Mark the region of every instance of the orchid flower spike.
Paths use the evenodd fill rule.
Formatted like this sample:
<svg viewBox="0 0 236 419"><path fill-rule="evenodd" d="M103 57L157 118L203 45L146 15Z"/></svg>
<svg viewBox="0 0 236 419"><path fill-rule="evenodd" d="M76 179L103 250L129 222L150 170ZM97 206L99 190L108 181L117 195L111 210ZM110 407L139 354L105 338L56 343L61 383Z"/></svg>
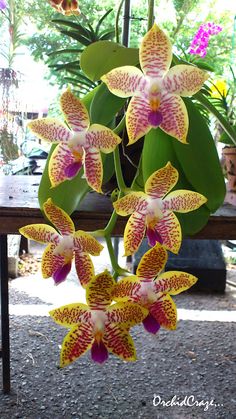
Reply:
<svg viewBox="0 0 236 419"><path fill-rule="evenodd" d="M95 238L81 230L75 231L74 223L65 211L55 205L50 198L44 204L43 208L46 215L49 220L56 228L56 229L46 224L33 224L20 228L20 233L29 239L48 244L44 251L42 258L42 272L43 278L53 277L56 286L65 280L70 271L73 258L75 258L75 265L78 277L84 288L94 276L94 267L90 255L97 256L102 251L103 247Z"/></svg>
<svg viewBox="0 0 236 419"><path fill-rule="evenodd" d="M142 70L132 66L126 66L115 68L101 78L111 92L120 97L132 97L127 110L126 119L126 123L130 145L149 132L150 129L159 127L168 134L174 137L180 141L186 143L189 121L186 107L180 96L184 97L193 95L200 90L204 82L208 77L207 73L196 67L191 65L177 65L171 68L170 67L172 59L172 47L169 39L163 31L155 24L144 37L139 51L140 65Z"/></svg>
<svg viewBox="0 0 236 419"><path fill-rule="evenodd" d="M89 186L96 191L101 193L102 180L103 176L103 166L101 156L101 152L106 153L111 153L121 141L120 137L114 134L112 130L104 126L97 124L90 125L88 112L82 101L73 95L69 88L61 95L61 108L67 123L71 128L71 130L62 123L55 119L47 118L38 119L31 121L28 125L29 129L37 136L41 139L53 143L58 143L51 157L49 164L49 177L53 187L58 185L67 179L72 179L84 165L84 174Z"/></svg>
<svg viewBox="0 0 236 419"><path fill-rule="evenodd" d="M123 303L111 304L113 299L114 289L116 285L115 281L107 270L102 273L94 277L89 283L86 289L86 298L87 304L78 303L66 305L51 311L50 314L54 321L60 325L70 329L62 344L60 363L60 367L66 366L82 355L91 348L91 355L93 362L102 363L106 361L110 352L126 361L136 361L136 353L133 341L129 333L130 328L144 320L148 313L147 309L136 304L132 303Z"/></svg>
<svg viewBox="0 0 236 419"><path fill-rule="evenodd" d="M114 292L114 300L120 303L130 302L137 303L148 310L148 314L143 321L144 328L151 333L156 334L161 326L167 329L176 329L177 321L177 317L176 306L170 295L176 295L188 289L197 282L197 277L182 271L172 271L161 273L164 269L167 261L167 251L158 242L154 247L145 253L141 259L136 272L136 276L127 277L122 279L118 282Z"/></svg>
<svg viewBox="0 0 236 419"><path fill-rule="evenodd" d="M131 215L126 225L124 233L124 238L125 256L131 255L137 251L141 243L146 231L148 239L149 245L153 246L158 242L174 253L178 253L181 244L182 236L180 224L173 211L184 213L195 210L205 203L207 200L202 194L188 190L176 190L168 193L176 184L178 180L178 171L168 162L166 166L154 172L147 180L145 186L145 192L140 191L128 193L127 195L113 203L114 208L119 215L124 216Z"/></svg>

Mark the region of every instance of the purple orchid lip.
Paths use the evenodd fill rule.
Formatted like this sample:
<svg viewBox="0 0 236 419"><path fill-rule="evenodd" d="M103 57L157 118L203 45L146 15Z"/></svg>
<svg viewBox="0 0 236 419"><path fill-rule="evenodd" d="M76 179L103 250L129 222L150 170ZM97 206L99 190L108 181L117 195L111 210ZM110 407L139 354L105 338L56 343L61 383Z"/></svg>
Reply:
<svg viewBox="0 0 236 419"><path fill-rule="evenodd" d="M147 330L149 333L156 334L160 328L160 325L152 315L150 312L147 317L143 320L143 325L146 331Z"/></svg>
<svg viewBox="0 0 236 419"><path fill-rule="evenodd" d="M163 119L163 117L160 111L153 111L153 110L149 112L148 117L148 122L155 128L156 128L162 123Z"/></svg>
<svg viewBox="0 0 236 419"><path fill-rule="evenodd" d="M6 9L7 5L6 0L0 0L0 10L2 10Z"/></svg>
<svg viewBox="0 0 236 419"><path fill-rule="evenodd" d="M91 351L91 356L93 361L101 364L105 362L108 358L108 351L102 340L101 339L98 343L96 339L92 344Z"/></svg>
<svg viewBox="0 0 236 419"><path fill-rule="evenodd" d="M73 178L78 172L81 169L82 165L82 161L78 161L74 162L69 165L65 168L65 173L66 177L71 178Z"/></svg>
<svg viewBox="0 0 236 419"><path fill-rule="evenodd" d="M163 244L163 240L161 236L156 229L148 228L147 229L147 234L148 242L149 246L154 247L156 244L157 243Z"/></svg>
<svg viewBox="0 0 236 419"><path fill-rule="evenodd" d="M65 280L67 276L71 269L71 263L68 263L60 267L54 272L52 276L54 280L56 286L57 285L58 285Z"/></svg>

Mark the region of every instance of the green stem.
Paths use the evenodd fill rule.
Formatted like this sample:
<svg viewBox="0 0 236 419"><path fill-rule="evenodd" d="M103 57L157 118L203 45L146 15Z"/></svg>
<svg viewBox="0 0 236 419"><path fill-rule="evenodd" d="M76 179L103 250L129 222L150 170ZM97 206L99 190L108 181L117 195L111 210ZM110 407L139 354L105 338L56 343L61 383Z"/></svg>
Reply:
<svg viewBox="0 0 236 419"><path fill-rule="evenodd" d="M115 23L115 38L117 43L120 43L119 28L119 20L121 11L124 1L125 0L121 0L120 5L119 3L118 9L116 14Z"/></svg>
<svg viewBox="0 0 236 419"><path fill-rule="evenodd" d="M215 116L224 130L230 138L235 146L236 144L236 134L233 128L224 117L215 107L202 93L198 92L193 97L197 99L205 108Z"/></svg>
<svg viewBox="0 0 236 419"><path fill-rule="evenodd" d="M154 21L154 0L149 0L148 3L148 31L152 28Z"/></svg>
<svg viewBox="0 0 236 419"><path fill-rule="evenodd" d="M113 275L115 279L119 276L125 274L123 275L127 274L128 271L120 267L117 261L114 251L112 243L111 237L109 234L105 236L107 247L109 254L112 267L114 272Z"/></svg>

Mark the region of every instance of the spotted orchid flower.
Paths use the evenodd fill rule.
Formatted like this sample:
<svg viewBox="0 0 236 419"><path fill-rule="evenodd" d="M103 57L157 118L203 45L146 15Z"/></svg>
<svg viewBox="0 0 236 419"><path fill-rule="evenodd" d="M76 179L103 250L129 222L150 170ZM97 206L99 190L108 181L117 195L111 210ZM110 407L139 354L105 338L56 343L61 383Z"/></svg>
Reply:
<svg viewBox="0 0 236 419"><path fill-rule="evenodd" d="M58 12L62 14L67 16L74 15L78 15L81 13L79 8L77 0L49 0L50 5Z"/></svg>
<svg viewBox="0 0 236 419"><path fill-rule="evenodd" d="M186 97L194 94L199 91L205 81L208 77L207 73L194 66L188 65L177 65L169 69L172 61L172 47L169 39L163 31L155 24L144 37L139 51L140 65L142 70L132 66L125 66L113 69L101 78L111 92L120 97L132 97L127 110L126 119L126 123L130 145L146 134L150 129L159 127L168 134L185 143L189 124L186 106L180 96Z"/></svg>
<svg viewBox="0 0 236 419"><path fill-rule="evenodd" d="M40 243L49 243L44 251L42 258L42 272L43 278L53 277L55 284L57 285L64 281L71 270L72 261L75 257L75 265L78 277L82 286L86 286L89 281L94 277L94 267L90 255L96 256L99 255L103 247L98 241L89 234L80 230L75 231L74 223L65 211L55 205L50 198L44 204L43 208L46 215L49 220L56 228L56 229L46 224L33 224L20 228L20 233L29 239L35 240Z"/></svg>
<svg viewBox="0 0 236 419"><path fill-rule="evenodd" d="M120 280L115 288L113 296L115 301L121 303L134 302L148 309L148 314L143 321L144 328L149 332L155 334L161 326L168 329L176 329L177 319L176 306L170 295L176 295L186 290L196 283L197 279L195 276L181 271L172 271L161 273L163 270L167 261L167 252L161 244L157 243L154 247L145 253L141 259L136 272L136 276L127 277Z"/></svg>
<svg viewBox="0 0 236 419"><path fill-rule="evenodd" d="M86 298L87 304L76 303L67 305L51 311L50 314L54 321L59 324L70 329L62 344L60 362L60 366L63 367L69 364L82 355L91 348L91 356L93 361L100 363L107 361L109 351L126 361L132 361L136 360L136 353L133 341L129 333L130 327L142 322L149 312L146 309L136 304L130 303L119 303L111 305L113 298L114 289L116 285L115 281L107 270L92 279L86 287Z"/></svg>
<svg viewBox="0 0 236 419"><path fill-rule="evenodd" d="M169 250L177 254L181 244L182 236L180 224L176 216L173 211L184 213L195 210L207 201L205 197L199 193L188 190L176 190L168 193L176 184L178 180L178 171L168 162L166 166L154 172L147 180L145 186L145 192L140 191L128 193L127 195L113 203L115 210L119 215L124 216L131 215L126 225L124 233L124 238L125 256L131 255L138 250L146 231L148 240L150 246L154 246L156 242L159 242Z"/></svg>
<svg viewBox="0 0 236 419"><path fill-rule="evenodd" d="M52 186L55 187L67 179L72 179L79 171L83 164L85 177L90 187L96 191L101 192L103 173L103 166L101 156L101 152L106 153L111 153L122 140L107 127L97 124L90 125L89 116L86 108L80 99L76 98L69 89L62 94L60 102L62 111L65 117L67 123L71 128L71 130L62 123L55 119L47 118L37 119L30 122L28 126L33 133L40 138L49 142L58 144L51 156L49 164L49 175Z"/></svg>

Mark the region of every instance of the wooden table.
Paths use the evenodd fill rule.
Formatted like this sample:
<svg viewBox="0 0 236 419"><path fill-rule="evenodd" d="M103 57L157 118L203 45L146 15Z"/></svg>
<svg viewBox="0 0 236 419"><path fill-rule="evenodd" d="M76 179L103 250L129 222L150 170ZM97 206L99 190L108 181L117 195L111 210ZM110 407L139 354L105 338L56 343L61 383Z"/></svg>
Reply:
<svg viewBox="0 0 236 419"><path fill-rule="evenodd" d="M8 288L8 275L7 234L17 234L20 227L33 223L41 223L45 221L39 208L37 196L40 177L36 176L0 176L0 268L1 290L1 313L2 347L0 350L0 357L2 357L2 361L3 391L7 394L10 390L10 366L9 333ZM93 193L89 193L84 200L79 211L74 212L72 218L77 229L82 229L88 231L104 228L112 212L112 206L108 197ZM236 208L229 205L221 208L213 215L210 218L208 224L193 238L206 239L218 239L223 240L236 239ZM124 217L119 217L114 232L114 236L122 236L127 219Z"/></svg>

